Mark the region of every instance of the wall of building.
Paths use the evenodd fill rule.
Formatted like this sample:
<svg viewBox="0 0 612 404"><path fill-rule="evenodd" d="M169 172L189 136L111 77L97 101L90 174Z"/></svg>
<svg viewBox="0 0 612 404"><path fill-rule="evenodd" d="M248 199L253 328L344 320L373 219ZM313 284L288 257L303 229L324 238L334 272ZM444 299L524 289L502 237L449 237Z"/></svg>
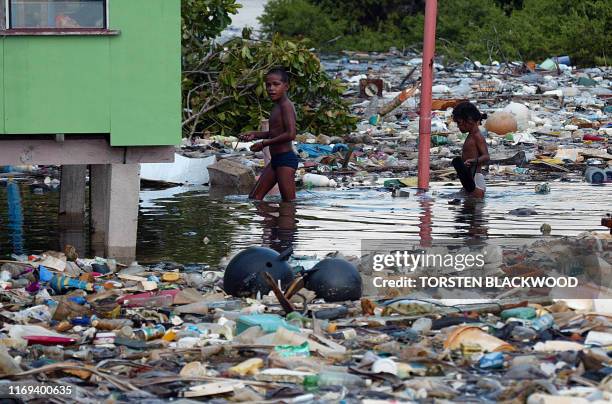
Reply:
<svg viewBox="0 0 612 404"><path fill-rule="evenodd" d="M112 146L159 145L178 144L181 135L180 18L180 0L109 0L109 30L120 30L119 36L0 36L0 134L21 135L52 134L91 134L110 133Z"/></svg>

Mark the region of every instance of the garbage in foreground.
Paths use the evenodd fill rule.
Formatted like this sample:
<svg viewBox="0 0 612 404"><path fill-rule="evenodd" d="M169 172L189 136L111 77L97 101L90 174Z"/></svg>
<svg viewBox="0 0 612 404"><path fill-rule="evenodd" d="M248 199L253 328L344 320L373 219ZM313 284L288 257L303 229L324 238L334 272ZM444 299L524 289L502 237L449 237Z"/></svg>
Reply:
<svg viewBox="0 0 612 404"><path fill-rule="evenodd" d="M500 299L458 300L419 298L419 291L404 295L366 295L356 288L341 302L335 293L341 273L356 274L365 293L367 276L355 268L364 266L362 259L334 254L322 259L299 257L280 256L293 277L286 284L266 271L268 260L279 256L263 257L262 269L254 256L270 254L264 249L246 249L236 257L250 256L249 262L238 267L258 276L260 284L269 286L242 298L227 294L221 279L236 263L214 269L163 262L153 266L125 265L101 258L71 260L63 253L49 251L42 255L23 256L2 264L0 354L1 389L10 383L71 386L74 400L107 400L122 401L190 398L254 402L268 400L280 402L395 400L425 402L438 399L457 401L520 399L527 402L558 402L564 400L607 401L611 400L609 346L612 342L612 308L608 300L588 299L521 298L520 292ZM514 252L505 251L502 256L511 264L520 255L524 265L538 265L538 252L547 251L548 257L562 256L565 250L557 248L555 239ZM606 233L585 234L569 243L598 242L602 268L610 264L612 240ZM318 278L319 292L305 288L311 281L306 266L327 277ZM325 287L330 288L330 302L319 297ZM23 397L37 397L36 392Z"/></svg>

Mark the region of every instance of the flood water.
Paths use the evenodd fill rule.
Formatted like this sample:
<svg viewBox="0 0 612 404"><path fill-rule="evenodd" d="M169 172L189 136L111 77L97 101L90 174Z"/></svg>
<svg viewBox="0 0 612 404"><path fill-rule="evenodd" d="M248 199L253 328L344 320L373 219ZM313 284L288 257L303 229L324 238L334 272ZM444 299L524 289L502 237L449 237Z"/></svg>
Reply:
<svg viewBox="0 0 612 404"><path fill-rule="evenodd" d="M298 194L299 201L295 204L280 204L274 196L269 203L253 204L243 196L222 197L211 194L207 187L178 187L166 189L143 189L141 193L137 255L139 261L148 263L169 260L185 263L194 262L216 265L223 257L250 245L266 245L278 250L292 246L297 254L321 256L334 251L358 255L362 239L408 239L412 240L490 238L532 238L540 235L540 226L545 223L551 224L553 236L576 235L584 231L605 229L600 225L601 216L609 212L611 187L577 183L552 182L549 195L535 195L534 184L492 184L487 190L487 199L481 203L464 202L459 205L450 205L447 195L457 190L459 185L450 186L434 183L428 195L417 195L414 189L408 198L393 198L388 191L374 188L301 190ZM36 189L28 179L0 181L0 256L7 258L13 253L39 253L49 249L58 249L67 243L78 246L83 257L90 254L87 227L60 229L57 216L60 192ZM524 217L508 215L509 210L523 207L535 209L538 215Z"/></svg>

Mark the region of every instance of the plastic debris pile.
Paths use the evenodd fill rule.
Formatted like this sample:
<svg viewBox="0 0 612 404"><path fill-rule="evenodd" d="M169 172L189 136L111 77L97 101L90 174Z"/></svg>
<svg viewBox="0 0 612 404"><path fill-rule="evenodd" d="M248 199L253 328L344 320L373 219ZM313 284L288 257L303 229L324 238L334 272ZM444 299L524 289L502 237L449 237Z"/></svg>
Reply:
<svg viewBox="0 0 612 404"><path fill-rule="evenodd" d="M237 402L280 402L430 402L438 400L469 402L514 400L531 403L575 402L602 403L612 400L612 361L609 348L612 343L612 307L609 300L592 299L554 300L547 296L527 301L516 295L506 299L476 300L423 299L410 295L369 295L361 259L333 254L322 260L311 257L290 257L291 251L280 254L261 247L242 251L223 268L165 262L153 266L123 265L107 258L81 259L69 245L63 253L50 251L40 256L21 256L0 266L0 317L3 327L0 333L0 390L11 383L44 383L73 388L73 401L160 401L177 398ZM559 248L559 240L553 240L498 255L508 263L545 269L541 256L562 258L567 248ZM567 243L593 245L602 273L609 273L612 261L612 239L606 234L586 234ZM241 298L224 293L230 289Z"/></svg>

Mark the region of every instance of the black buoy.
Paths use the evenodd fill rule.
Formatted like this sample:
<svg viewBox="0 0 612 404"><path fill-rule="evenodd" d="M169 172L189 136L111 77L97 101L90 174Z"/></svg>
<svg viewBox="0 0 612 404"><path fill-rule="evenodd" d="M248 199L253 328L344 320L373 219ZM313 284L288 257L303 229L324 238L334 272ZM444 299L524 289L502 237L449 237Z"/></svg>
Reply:
<svg viewBox="0 0 612 404"><path fill-rule="evenodd" d="M293 274L289 265L286 261L290 253L285 252L281 254L269 248L263 247L249 247L236 255L229 263L225 271L223 287L226 293L238 297L247 297L256 296L259 291L261 295L268 294L271 289L266 282L262 274L264 272L268 272L277 282L280 281L281 289L285 289L290 284L293 279Z"/></svg>
<svg viewBox="0 0 612 404"><path fill-rule="evenodd" d="M337 258L328 258L319 262L310 270L306 272L305 288L315 292L317 297L323 299L327 302L336 302L360 300L362 293L362 279L356 267L346 260Z"/></svg>

